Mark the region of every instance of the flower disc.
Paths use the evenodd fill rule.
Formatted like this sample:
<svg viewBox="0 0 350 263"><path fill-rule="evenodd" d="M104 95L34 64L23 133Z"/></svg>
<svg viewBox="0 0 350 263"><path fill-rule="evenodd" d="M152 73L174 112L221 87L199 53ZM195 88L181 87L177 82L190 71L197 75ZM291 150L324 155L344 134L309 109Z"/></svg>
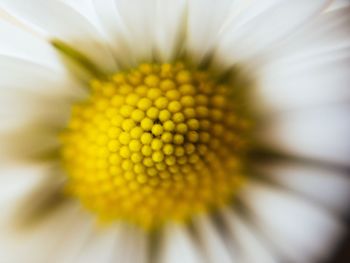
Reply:
<svg viewBox="0 0 350 263"><path fill-rule="evenodd" d="M244 162L243 156L246 148L248 121L242 116L232 95L233 87L217 82L207 71L193 69L182 63L172 64L143 64L132 70L115 74L108 81L94 80L91 84L91 96L85 101L74 106L71 119L67 129L62 135L63 149L63 160L69 176L68 189L71 194L78 197L86 207L98 214L100 218L108 220L118 219L132 222L147 228L156 226L170 220L186 220L195 214L216 208L230 201L242 181Z"/></svg>

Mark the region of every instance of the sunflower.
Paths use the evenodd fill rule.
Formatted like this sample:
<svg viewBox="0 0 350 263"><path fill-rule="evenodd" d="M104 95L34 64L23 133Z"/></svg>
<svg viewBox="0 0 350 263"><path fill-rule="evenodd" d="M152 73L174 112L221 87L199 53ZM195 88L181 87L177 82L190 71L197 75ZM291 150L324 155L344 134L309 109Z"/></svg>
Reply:
<svg viewBox="0 0 350 263"><path fill-rule="evenodd" d="M190 0L0 0L4 14L0 22L1 176L0 261L6 263L39 262L128 262L132 263L195 262L316 262L326 260L347 229L343 221L350 198L350 182L348 178L350 149L349 94L350 9L347 2L326 0Z"/></svg>

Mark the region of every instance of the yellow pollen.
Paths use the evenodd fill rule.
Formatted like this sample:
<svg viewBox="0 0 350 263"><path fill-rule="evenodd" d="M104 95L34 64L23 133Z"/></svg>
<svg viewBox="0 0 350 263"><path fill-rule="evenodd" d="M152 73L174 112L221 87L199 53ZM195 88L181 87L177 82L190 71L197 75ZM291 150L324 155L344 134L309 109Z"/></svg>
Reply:
<svg viewBox="0 0 350 263"><path fill-rule="evenodd" d="M79 199L86 208L98 215L101 220L111 221L118 220L126 221L148 229L157 227L169 221L186 221L196 214L211 211L229 203L244 181L245 154L248 142L249 123L238 107L238 100L229 94L236 88L226 84L219 83L206 71L192 68L184 63L179 62L172 64L155 64L145 63L132 70L116 73L107 80L91 80L91 97L73 107L71 119L61 137L62 145L62 160L68 176L67 192Z"/></svg>

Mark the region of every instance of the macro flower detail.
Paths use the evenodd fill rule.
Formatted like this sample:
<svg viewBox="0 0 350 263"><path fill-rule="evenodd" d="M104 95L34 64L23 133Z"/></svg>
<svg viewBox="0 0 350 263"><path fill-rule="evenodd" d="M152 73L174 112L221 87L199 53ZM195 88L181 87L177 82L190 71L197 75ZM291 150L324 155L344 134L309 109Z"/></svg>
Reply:
<svg viewBox="0 0 350 263"><path fill-rule="evenodd" d="M105 217L129 220L147 227L171 220L182 220L209 209L230 202L234 193L242 180L244 154L247 142L248 122L234 97L234 89L211 80L205 71L193 71L180 62L175 64L143 64L130 72L114 74L108 81L93 80L91 85L92 95L87 101L75 106L67 131L63 133L63 158L72 180L69 184L72 193L82 199L85 205Z"/></svg>
<svg viewBox="0 0 350 263"><path fill-rule="evenodd" d="M0 263L75 263L84 262L169 263L236 262L241 263L328 262L348 231L344 218L348 215L350 195L350 147L349 90L350 4L340 0L101 0L0 0L0 209Z"/></svg>

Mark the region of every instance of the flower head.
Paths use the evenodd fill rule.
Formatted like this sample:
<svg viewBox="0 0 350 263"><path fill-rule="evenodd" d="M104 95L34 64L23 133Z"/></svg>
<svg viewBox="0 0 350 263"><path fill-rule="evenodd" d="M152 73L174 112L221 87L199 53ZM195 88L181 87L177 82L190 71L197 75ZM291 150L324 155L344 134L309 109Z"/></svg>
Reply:
<svg viewBox="0 0 350 263"><path fill-rule="evenodd" d="M194 0L98 0L70 1L64 0L0 0L11 22L0 23L0 83L1 115L0 138L4 154L0 165L10 167L0 173L5 180L4 188L12 185L7 196L0 195L0 202L7 210L0 230L5 241L4 262L25 262L51 262L53 252L56 262L182 262L315 262L326 259L344 230L340 220L350 196L350 182L346 175L349 168L349 139L348 102L350 25L348 4L329 0L212 1ZM38 253L44 247L48 253Z"/></svg>

